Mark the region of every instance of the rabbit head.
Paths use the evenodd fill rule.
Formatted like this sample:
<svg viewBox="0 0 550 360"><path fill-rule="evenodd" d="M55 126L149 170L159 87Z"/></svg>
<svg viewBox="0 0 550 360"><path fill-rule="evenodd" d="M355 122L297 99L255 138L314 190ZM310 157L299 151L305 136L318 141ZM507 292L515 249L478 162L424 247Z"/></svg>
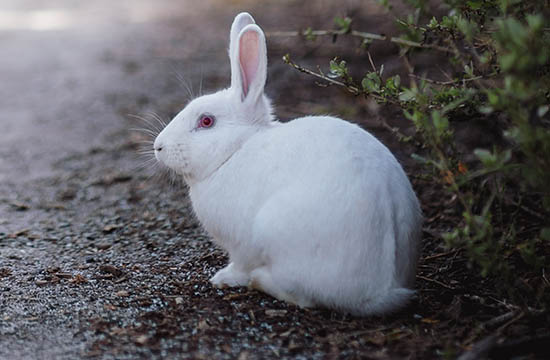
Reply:
<svg viewBox="0 0 550 360"><path fill-rule="evenodd" d="M255 23L253 18L247 13L241 13L235 19L231 27L229 53L231 68L231 86L226 89L194 99L165 127L155 140L154 149L157 160L183 176L188 183L200 182L212 174L234 154L248 138L264 126L269 126L273 119L271 105L264 93L267 71L267 62L266 43L264 33Z"/></svg>

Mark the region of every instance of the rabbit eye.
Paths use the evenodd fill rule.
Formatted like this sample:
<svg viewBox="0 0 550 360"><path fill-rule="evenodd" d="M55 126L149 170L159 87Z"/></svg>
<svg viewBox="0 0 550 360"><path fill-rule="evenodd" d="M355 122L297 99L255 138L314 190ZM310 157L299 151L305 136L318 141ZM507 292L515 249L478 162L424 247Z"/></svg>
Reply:
<svg viewBox="0 0 550 360"><path fill-rule="evenodd" d="M202 115L200 118L198 126L198 128L209 128L213 126L215 121L213 116L209 115Z"/></svg>

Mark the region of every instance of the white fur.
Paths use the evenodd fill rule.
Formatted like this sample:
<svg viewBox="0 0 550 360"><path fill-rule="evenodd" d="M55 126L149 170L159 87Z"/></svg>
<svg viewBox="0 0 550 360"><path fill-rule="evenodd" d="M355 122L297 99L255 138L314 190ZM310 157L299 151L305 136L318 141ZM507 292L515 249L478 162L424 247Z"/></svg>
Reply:
<svg viewBox="0 0 550 360"><path fill-rule="evenodd" d="M230 263L210 280L216 286L251 286L275 297L304 307L323 306L358 315L382 314L403 306L414 292L410 288L414 281L417 257L417 249L422 219L418 201L402 168L388 149L369 133L348 122L328 116L299 118L284 124L273 120L271 106L263 91L266 76L267 60L264 34L248 13L237 15L232 27L229 52L232 68L232 87L195 99L159 134L154 145L157 159L184 176L190 187L190 195L196 215L215 241L229 253ZM196 128L200 117L205 114L215 117L215 125L210 128Z"/></svg>

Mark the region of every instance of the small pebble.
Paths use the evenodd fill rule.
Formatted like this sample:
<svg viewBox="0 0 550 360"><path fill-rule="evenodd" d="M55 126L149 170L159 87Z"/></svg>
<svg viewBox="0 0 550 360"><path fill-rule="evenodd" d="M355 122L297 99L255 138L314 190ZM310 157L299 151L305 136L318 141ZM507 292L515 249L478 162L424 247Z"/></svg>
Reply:
<svg viewBox="0 0 550 360"><path fill-rule="evenodd" d="M265 314L270 317L283 316L287 314L287 310L281 309L267 309L269 310L265 310Z"/></svg>
<svg viewBox="0 0 550 360"><path fill-rule="evenodd" d="M105 250L109 249L112 245L110 243L106 242L102 242L97 244L96 243L96 248L100 250Z"/></svg>
<svg viewBox="0 0 550 360"><path fill-rule="evenodd" d="M129 296L129 292L125 290L120 290L115 293L115 295L121 297L125 297Z"/></svg>

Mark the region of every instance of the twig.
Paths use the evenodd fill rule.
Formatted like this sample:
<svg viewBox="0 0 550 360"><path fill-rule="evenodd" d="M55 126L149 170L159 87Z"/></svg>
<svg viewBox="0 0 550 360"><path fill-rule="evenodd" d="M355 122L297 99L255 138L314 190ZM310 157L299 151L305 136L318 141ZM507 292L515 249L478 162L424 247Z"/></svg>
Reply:
<svg viewBox="0 0 550 360"><path fill-rule="evenodd" d="M345 88L351 93L355 95L362 95L362 94L370 96L378 100L382 101L393 102L391 99L387 99L381 96L374 94L365 92L354 85L345 83L328 77L321 73L317 73L313 71L303 67L293 62L288 55L283 56L283 61L291 66L297 70L306 74L314 76L323 80L331 84L337 85Z"/></svg>
<svg viewBox="0 0 550 360"><path fill-rule="evenodd" d="M437 239L443 239L443 238L442 234L434 230L429 229L427 228L423 228L422 231L428 234L434 238Z"/></svg>
<svg viewBox="0 0 550 360"><path fill-rule="evenodd" d="M371 52L367 51L368 58L374 72L377 72L377 70L370 53Z"/></svg>
<svg viewBox="0 0 550 360"><path fill-rule="evenodd" d="M488 327L492 327L496 325L498 325L513 318L519 312L515 310L513 310L493 318L483 323L482 326L486 328Z"/></svg>
<svg viewBox="0 0 550 360"><path fill-rule="evenodd" d="M522 310L518 315L513 318L506 323L501 326L497 329L497 334L499 334L500 335L503 331L505 329L510 325L515 322L522 318L525 314Z"/></svg>
<svg viewBox="0 0 550 360"><path fill-rule="evenodd" d="M408 59L407 54L405 54L402 56L404 64L407 69L408 73L412 73L414 72L414 68L410 63ZM414 78L411 79L412 87L414 88L418 88L417 84Z"/></svg>
<svg viewBox="0 0 550 360"><path fill-rule="evenodd" d="M355 337L364 335L377 332L380 332L391 329L391 327L381 327L379 328L363 330L356 331L344 334L343 335L343 336L348 337Z"/></svg>
<svg viewBox="0 0 550 360"><path fill-rule="evenodd" d="M457 252L461 250L454 249L446 252L433 255L422 258L422 261L426 261L441 257L449 255Z"/></svg>
<svg viewBox="0 0 550 360"><path fill-rule="evenodd" d="M438 81L423 77L421 77L415 74L411 73L408 74L409 77L417 79L431 83L439 85L451 85L456 83L473 81L478 80L484 78L483 76L477 76L472 78L464 79L457 79L449 81Z"/></svg>
<svg viewBox="0 0 550 360"><path fill-rule="evenodd" d="M400 45L418 48L431 49L447 53L455 53L455 50L448 48L432 44L425 44L400 38L396 37L390 37L383 35L353 30L349 32L342 30L306 30L302 31L283 31L269 32L265 35L269 37L284 37L307 36L322 36L349 35L365 39L379 41L389 41Z"/></svg>
<svg viewBox="0 0 550 360"><path fill-rule="evenodd" d="M399 128L395 127L393 127L387 123L387 122L384 118L380 117L378 117L378 121L382 124L382 126L395 135L396 135L399 140L407 138L407 136L400 131ZM420 144L415 144L418 145Z"/></svg>
<svg viewBox="0 0 550 360"><path fill-rule="evenodd" d="M355 95L359 95L362 93L361 92L357 87L350 85L344 83L330 78L322 74L320 74L306 68L304 68L297 64L289 60L285 60L285 63L286 62L297 70L306 74L311 75L326 81L332 84L344 87L350 92L354 94Z"/></svg>
<svg viewBox="0 0 550 360"><path fill-rule="evenodd" d="M522 311L518 314L517 311L511 311L495 318L483 324L482 327L486 326L490 323L494 325L507 320L513 317L513 318L503 325L498 328L494 333L475 343L470 350L463 353L457 360L464 360L485 359L489 353L496 347L498 346L497 340L508 326L522 318L526 314ZM517 316L513 316L517 314Z"/></svg>
<svg viewBox="0 0 550 360"><path fill-rule="evenodd" d="M508 196L504 196L504 200L509 204L516 206L520 208L531 215L536 217L540 219L541 220L546 220L546 216L535 211L515 201Z"/></svg>
<svg viewBox="0 0 550 360"><path fill-rule="evenodd" d="M450 82L452 79L452 77L443 69L438 65L437 64L438 69L442 72L447 79L449 79Z"/></svg>
<svg viewBox="0 0 550 360"><path fill-rule="evenodd" d="M426 281L435 283L441 286L451 290L455 290L455 288L439 281L434 279L433 279L420 275L415 276L418 278Z"/></svg>

